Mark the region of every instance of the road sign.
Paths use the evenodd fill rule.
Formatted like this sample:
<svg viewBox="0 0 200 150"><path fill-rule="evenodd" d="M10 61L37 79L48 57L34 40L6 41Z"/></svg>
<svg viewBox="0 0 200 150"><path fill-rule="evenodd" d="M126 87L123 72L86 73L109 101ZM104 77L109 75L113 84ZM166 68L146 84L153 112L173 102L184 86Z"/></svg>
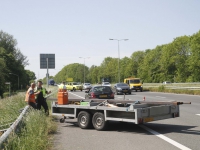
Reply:
<svg viewBox="0 0 200 150"><path fill-rule="evenodd" d="M10 84L10 82L5 82L5 84Z"/></svg>
<svg viewBox="0 0 200 150"><path fill-rule="evenodd" d="M73 78L67 78L67 82L73 82Z"/></svg>
<svg viewBox="0 0 200 150"><path fill-rule="evenodd" d="M55 69L55 54L40 54L40 69L47 69L47 63L48 65L48 69Z"/></svg>

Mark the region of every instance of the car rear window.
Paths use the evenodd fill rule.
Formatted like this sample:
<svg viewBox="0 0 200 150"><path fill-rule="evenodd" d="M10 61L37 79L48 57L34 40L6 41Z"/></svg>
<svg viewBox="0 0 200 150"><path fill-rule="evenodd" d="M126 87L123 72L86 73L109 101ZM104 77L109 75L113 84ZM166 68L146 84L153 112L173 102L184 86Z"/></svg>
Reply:
<svg viewBox="0 0 200 150"><path fill-rule="evenodd" d="M121 83L119 84L116 85L118 86L129 86L127 84Z"/></svg>
<svg viewBox="0 0 200 150"><path fill-rule="evenodd" d="M106 87L103 86L101 87L96 87L92 90L97 93L102 92L112 92L111 88L104 86Z"/></svg>

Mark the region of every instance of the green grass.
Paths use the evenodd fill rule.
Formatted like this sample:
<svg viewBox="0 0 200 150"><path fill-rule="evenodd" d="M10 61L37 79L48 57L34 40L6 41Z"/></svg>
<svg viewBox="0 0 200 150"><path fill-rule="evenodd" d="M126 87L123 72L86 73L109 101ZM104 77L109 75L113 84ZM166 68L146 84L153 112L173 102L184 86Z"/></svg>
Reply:
<svg viewBox="0 0 200 150"><path fill-rule="evenodd" d="M51 116L46 116L42 109L42 111L30 109L31 110L27 113L26 117L24 117L20 127L20 132L14 133L10 136L4 148L6 150L12 150L10 149L19 150L45 150L50 149L51 145L51 137L52 133L56 132L57 128L56 122L52 121L55 119L50 115ZM11 123L15 121L20 114L20 110L26 106L27 105L25 101L24 102L25 96L25 92L21 92L16 95L0 100L0 129L5 129L9 127ZM57 87L49 87L48 90L55 91L57 91ZM54 92L51 96L55 97L57 93L58 92ZM51 109L50 101L49 103L48 101L49 109Z"/></svg>
<svg viewBox="0 0 200 150"><path fill-rule="evenodd" d="M20 114L20 111L19 110L25 107L26 103L24 101L25 95L24 97L25 93L21 93L20 94L12 96L13 97L5 98L0 100L0 130L3 129L4 129L10 126L9 123L11 123L15 121Z"/></svg>
<svg viewBox="0 0 200 150"><path fill-rule="evenodd" d="M198 95L200 95L200 90L195 90L181 89L173 89L165 88L167 87L162 85L158 87L152 87L146 88L148 87L144 88L144 91L159 92L171 93L182 94Z"/></svg>
<svg viewBox="0 0 200 150"><path fill-rule="evenodd" d="M52 117L48 117L41 111L35 110L31 109L33 110L30 110L26 117L23 120L21 131L20 133L14 134L9 138L8 143L5 147L5 150L15 149L16 150L45 150L50 148L52 144L51 140L50 139L50 135L55 132L56 132L57 127L55 122L54 122Z"/></svg>

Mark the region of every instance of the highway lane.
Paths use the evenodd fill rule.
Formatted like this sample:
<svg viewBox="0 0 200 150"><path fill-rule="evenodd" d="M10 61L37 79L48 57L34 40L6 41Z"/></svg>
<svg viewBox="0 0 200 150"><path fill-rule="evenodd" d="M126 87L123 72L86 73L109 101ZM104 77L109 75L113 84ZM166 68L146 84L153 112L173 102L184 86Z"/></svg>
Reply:
<svg viewBox="0 0 200 150"><path fill-rule="evenodd" d="M58 130L58 134L55 135L55 139L54 148L57 149L107 149L145 149L164 149L168 150L175 149L191 149L196 150L200 149L200 126L200 116L195 114L200 114L200 96L195 96L180 94L174 94L151 92L132 92L132 95L126 95L125 99L138 100L143 100L145 96L146 101L154 100L155 101L181 101L186 102L190 101L193 103L190 105L186 104L180 106L181 117L173 119L169 119L151 122L152 123L146 123L143 125L137 125L129 123L125 123L111 122L107 131L97 131L93 129L87 130L80 129L77 125L76 120L66 120L67 123L62 124L58 123L59 127ZM85 94L84 92L69 92L70 98L78 98L83 99ZM120 100L124 98L124 95L115 95L116 99Z"/></svg>

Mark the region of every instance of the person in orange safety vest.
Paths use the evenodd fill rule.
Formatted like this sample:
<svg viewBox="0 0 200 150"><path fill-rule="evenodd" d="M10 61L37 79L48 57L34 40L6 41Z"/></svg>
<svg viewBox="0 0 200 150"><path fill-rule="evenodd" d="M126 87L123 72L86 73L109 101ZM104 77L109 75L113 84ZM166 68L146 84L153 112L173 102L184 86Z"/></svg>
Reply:
<svg viewBox="0 0 200 150"><path fill-rule="evenodd" d="M31 106L35 109L37 109L37 104L35 99L35 95L37 95L41 92L34 93L34 89L36 85L34 84L36 83L31 83L31 87L27 90L25 100L28 104L29 105Z"/></svg>

